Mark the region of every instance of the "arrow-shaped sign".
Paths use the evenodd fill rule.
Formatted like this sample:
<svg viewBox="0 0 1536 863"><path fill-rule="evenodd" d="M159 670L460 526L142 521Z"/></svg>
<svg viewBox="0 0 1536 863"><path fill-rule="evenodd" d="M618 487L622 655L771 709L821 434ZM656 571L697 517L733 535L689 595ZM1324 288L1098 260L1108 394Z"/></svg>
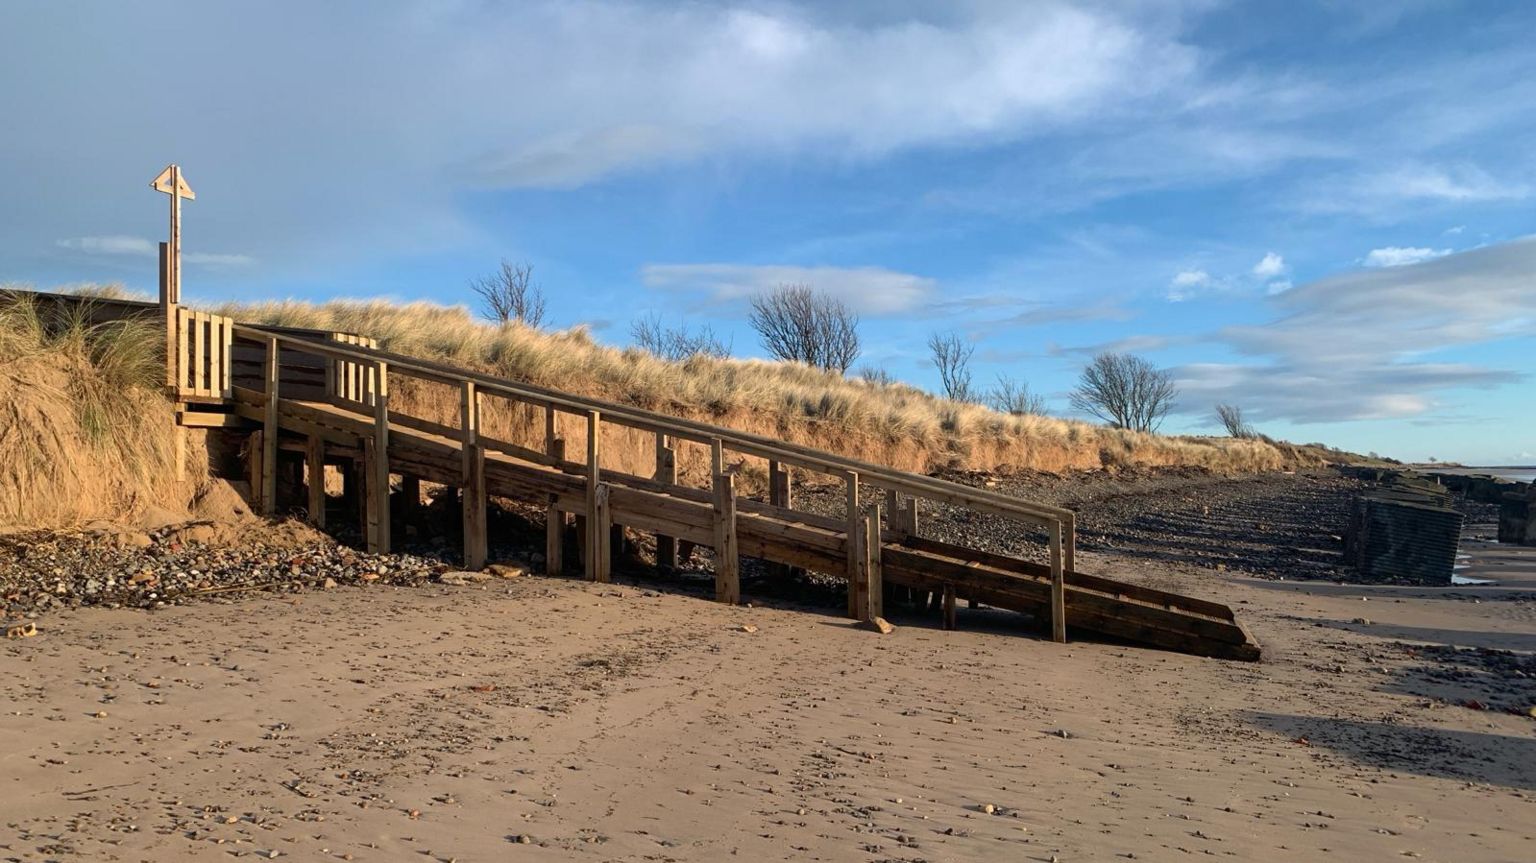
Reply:
<svg viewBox="0 0 1536 863"><path fill-rule="evenodd" d="M152 188L163 193L173 194L191 200L195 200L196 195L180 174L178 167L174 165L168 165L155 179L152 183Z"/></svg>

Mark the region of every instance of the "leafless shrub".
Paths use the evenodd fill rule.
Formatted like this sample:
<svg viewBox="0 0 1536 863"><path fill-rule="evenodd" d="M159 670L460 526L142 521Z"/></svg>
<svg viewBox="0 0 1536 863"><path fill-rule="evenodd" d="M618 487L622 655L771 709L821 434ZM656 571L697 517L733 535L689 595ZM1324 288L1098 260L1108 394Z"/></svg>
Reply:
<svg viewBox="0 0 1536 863"><path fill-rule="evenodd" d="M859 318L837 298L814 291L807 285L782 285L774 290L762 293L752 299L749 323L760 335L765 349L777 359L804 363L822 369L844 374L862 352L857 330Z"/></svg>
<svg viewBox="0 0 1536 863"><path fill-rule="evenodd" d="M999 374L996 386L987 393L986 400L989 405L998 411L1014 415L1046 415L1046 408L1044 398L1031 391L1027 383L1013 378L1005 374Z"/></svg>
<svg viewBox="0 0 1536 863"><path fill-rule="evenodd" d="M1170 373L1156 368L1144 359L1130 354L1104 352L1094 357L1081 373L1078 386L1071 395L1071 403L1074 408L1090 414L1118 428L1144 432L1155 431L1173 406L1176 390Z"/></svg>
<svg viewBox="0 0 1536 863"><path fill-rule="evenodd" d="M1226 404L1217 404L1216 409L1217 416L1230 437L1242 439L1253 439L1258 437L1256 430L1245 420L1242 409L1238 406Z"/></svg>
<svg viewBox="0 0 1536 863"><path fill-rule="evenodd" d="M494 274L472 280L470 284L473 291L481 298L482 312L488 319L501 323L517 321L536 328L543 323L545 315L545 298L542 290L532 279L532 264L515 264L504 259Z"/></svg>
<svg viewBox="0 0 1536 863"><path fill-rule="evenodd" d="M632 322L630 330L632 338L638 346L657 356L670 361L682 361L694 356L725 358L730 356L730 346L720 340L708 323L691 330L685 323L674 327L668 327L663 324L659 315L653 313Z"/></svg>
<svg viewBox="0 0 1536 863"><path fill-rule="evenodd" d="M939 372L944 393L950 400L966 402L976 401L977 393L973 390L970 363L975 351L975 345L954 332L944 333L933 332L929 337L928 344L931 360Z"/></svg>
<svg viewBox="0 0 1536 863"><path fill-rule="evenodd" d="M866 364L859 369L858 376L866 382L878 387L888 387L897 384L897 380L886 368L870 364Z"/></svg>

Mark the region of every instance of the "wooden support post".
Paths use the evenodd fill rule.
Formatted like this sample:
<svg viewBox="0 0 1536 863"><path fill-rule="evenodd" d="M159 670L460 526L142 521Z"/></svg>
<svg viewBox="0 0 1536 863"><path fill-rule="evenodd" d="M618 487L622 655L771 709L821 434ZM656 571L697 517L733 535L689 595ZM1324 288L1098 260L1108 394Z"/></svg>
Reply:
<svg viewBox="0 0 1536 863"><path fill-rule="evenodd" d="M557 411L553 405L548 405L545 410L545 453L553 456L553 449L558 438Z"/></svg>
<svg viewBox="0 0 1536 863"><path fill-rule="evenodd" d="M656 436L656 463L654 480L669 485L676 485L677 478L676 452L668 436L658 432ZM656 565L661 568L675 568L677 564L677 541L674 537L656 534Z"/></svg>
<svg viewBox="0 0 1536 863"><path fill-rule="evenodd" d="M601 417L599 410L588 411L587 419L586 494L586 518L583 547L585 552L583 562L586 569L586 576L589 581L607 580L599 577L606 574L609 563L602 552L606 544L606 523L600 521L598 494L601 483L600 458Z"/></svg>
<svg viewBox="0 0 1536 863"><path fill-rule="evenodd" d="M610 503L610 486L606 483L600 483L596 491L594 514L588 526L588 533L592 544L589 556L591 563L591 579L598 583L611 583L613 553L612 540L612 515Z"/></svg>
<svg viewBox="0 0 1536 863"><path fill-rule="evenodd" d="M902 510L898 519L900 525L899 530L904 536L915 537L919 536L919 498L912 496L908 496L906 505Z"/></svg>
<svg viewBox="0 0 1536 863"><path fill-rule="evenodd" d="M953 630L957 629L956 614L955 592L953 584L945 584L942 592L943 630Z"/></svg>
<svg viewBox="0 0 1536 863"><path fill-rule="evenodd" d="M306 441L307 495L307 515L309 523L320 529L324 530L326 517L325 506L327 498L325 486L324 451L324 439L317 435L309 435Z"/></svg>
<svg viewBox="0 0 1536 863"><path fill-rule="evenodd" d="M249 435L246 448L248 477L253 509L259 512L263 510L261 498L264 472L263 459L265 448L263 439L264 435L261 430L255 430Z"/></svg>
<svg viewBox="0 0 1536 863"><path fill-rule="evenodd" d="M563 559L566 520L565 513L558 508L555 497L551 494L546 511L546 525L545 572L549 575L558 575L564 572ZM566 441L560 438L554 438L546 442L548 455L561 461L566 459Z"/></svg>
<svg viewBox="0 0 1536 863"><path fill-rule="evenodd" d="M365 451L367 455L369 519L369 552L387 555L391 550L389 438L388 397L388 364L380 360L374 364L369 378L373 411L373 434L366 440L368 445Z"/></svg>
<svg viewBox="0 0 1536 863"><path fill-rule="evenodd" d="M418 522L420 511L420 497L421 491L420 478L414 475L402 474L401 484L402 520L405 525L413 525Z"/></svg>
<svg viewBox="0 0 1536 863"><path fill-rule="evenodd" d="M778 461L769 460L768 465L768 501L771 505L788 509L792 508L792 484L790 470ZM770 563L768 569L770 575L776 578L787 578L792 576L794 568L782 563Z"/></svg>
<svg viewBox="0 0 1536 863"><path fill-rule="evenodd" d="M269 337L266 342L264 373L265 399L262 470L260 498L263 513L269 516L277 516L277 447L279 435L279 347L276 337Z"/></svg>
<svg viewBox="0 0 1536 863"><path fill-rule="evenodd" d="M1064 536L1063 565L1066 572L1075 572L1075 557L1076 535L1075 514L1069 513L1064 520Z"/></svg>
<svg viewBox="0 0 1536 863"><path fill-rule="evenodd" d="M713 438L711 445L711 466L712 475L717 476L724 473L724 449L722 440L718 438Z"/></svg>
<svg viewBox="0 0 1536 863"><path fill-rule="evenodd" d="M1066 628L1063 541L1063 524L1059 521L1051 525L1050 536L1051 594L1050 592L1052 640L1058 643L1065 643L1067 639Z"/></svg>
<svg viewBox="0 0 1536 863"><path fill-rule="evenodd" d="M735 477L729 474L716 473L713 482L713 502L716 597L717 601L734 605L740 603L740 555L737 535Z"/></svg>
<svg viewBox="0 0 1536 863"><path fill-rule="evenodd" d="M463 503L462 508L463 548L464 567L468 570L479 570L485 566L488 550L487 517L487 498L484 467L484 451L479 439L481 419L481 396L474 382L466 381L461 384L460 402Z"/></svg>
<svg viewBox="0 0 1536 863"><path fill-rule="evenodd" d="M857 556L853 585L856 598L859 621L868 622L883 615L883 580L881 571L880 508L877 503L869 513L859 520L855 536L855 545Z"/></svg>
<svg viewBox="0 0 1536 863"><path fill-rule="evenodd" d="M860 554L857 548L856 537L860 530L860 522L859 475L855 472L848 472L845 476L846 489L845 520L845 531L847 538L845 570L849 585L847 604L847 616L854 619L862 619L863 610L860 605L856 585Z"/></svg>

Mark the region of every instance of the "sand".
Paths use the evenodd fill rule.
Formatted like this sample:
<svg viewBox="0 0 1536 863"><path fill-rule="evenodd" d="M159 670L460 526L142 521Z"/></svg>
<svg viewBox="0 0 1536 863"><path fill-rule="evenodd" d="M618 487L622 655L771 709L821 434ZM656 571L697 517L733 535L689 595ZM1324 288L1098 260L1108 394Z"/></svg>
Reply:
<svg viewBox="0 0 1536 863"><path fill-rule="evenodd" d="M272 859L395 861L612 860L1060 861L1134 859L1525 861L1536 858L1536 719L1503 710L1536 707L1534 681L1488 663L1518 663L1536 646L1536 566L1530 553L1478 548L1478 573L1498 573L1500 586L1438 589L1263 581L1087 554L1087 568L1231 602L1267 648L1264 662L1249 665L1091 641L1052 646L1004 612L962 609L957 633L896 614L894 634L878 636L815 606L723 607L673 585L597 585L535 576L468 587L348 587L281 598L260 596L151 611L82 609L40 619L40 636L0 644L0 859L138 861ZM1446 644L1525 651L1512 658L1444 650Z"/></svg>

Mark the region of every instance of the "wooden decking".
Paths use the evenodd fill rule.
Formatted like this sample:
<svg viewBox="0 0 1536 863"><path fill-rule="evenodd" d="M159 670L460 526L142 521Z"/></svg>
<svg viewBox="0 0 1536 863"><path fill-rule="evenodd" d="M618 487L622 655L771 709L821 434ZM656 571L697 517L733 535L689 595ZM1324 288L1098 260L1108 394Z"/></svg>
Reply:
<svg viewBox="0 0 1536 863"><path fill-rule="evenodd" d="M190 310L163 296L161 304L34 294L36 301L77 311L92 320L162 319L167 335L167 391L177 404L177 426L228 436L246 453L255 503L270 514L280 511L278 475L320 477L328 464L342 466L370 550L391 548L392 501L404 510L419 502L420 482L440 483L461 495L465 568L483 567L487 554L486 500L493 496L531 503L546 512L546 557L551 573L578 569L597 582L611 578L613 525L655 534L657 565L674 565L688 545L712 548L718 600L740 602L740 559L766 560L770 576L804 568L844 580L848 586L848 615L866 621L880 616L890 588L906 588L943 602L945 627L954 627L956 601L968 600L1025 613L1049 626L1052 641L1088 634L1208 656L1255 660L1261 648L1225 605L1083 574L1076 569L1074 513L739 431L519 383L378 350L367 336L240 324L226 317ZM924 538L920 512L937 504L1023 522L1043 539L1048 565ZM457 391L457 416L448 424L402 413L390 401L391 384L405 377ZM536 448L482 435L487 402L543 420L543 435ZM845 511L836 517L796 507L793 477L816 474L843 484ZM625 440L632 463L636 439L654 438L654 465L646 476L615 469L603 441ZM322 523L327 509L323 482L288 482L282 488L308 487L308 500L283 502ZM685 446L708 453L709 482L692 485L678 478ZM745 495L733 466L744 461L766 468L766 500ZM572 522L581 538L578 560L562 560Z"/></svg>

